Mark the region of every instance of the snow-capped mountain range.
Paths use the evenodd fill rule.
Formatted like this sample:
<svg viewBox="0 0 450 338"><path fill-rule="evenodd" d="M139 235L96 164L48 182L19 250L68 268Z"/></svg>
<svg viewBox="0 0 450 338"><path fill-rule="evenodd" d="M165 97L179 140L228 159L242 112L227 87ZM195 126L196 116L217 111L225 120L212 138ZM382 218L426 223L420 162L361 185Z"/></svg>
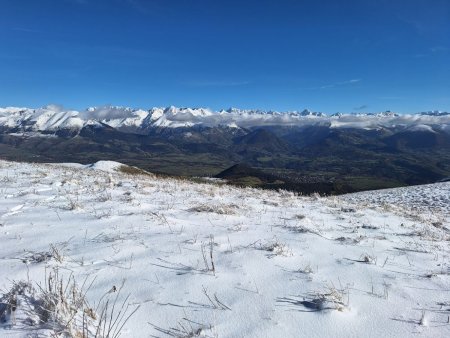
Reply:
<svg viewBox="0 0 450 338"><path fill-rule="evenodd" d="M63 129L78 130L90 125L106 125L116 129L131 132L142 133L151 128L187 128L196 126L205 127L216 127L221 126L235 128L248 128L262 126L298 126L321 125L333 128L357 128L372 129L396 127L411 128L415 130L450 130L450 113L437 111L424 112L415 114L399 114L388 111L380 113L336 114L331 115L307 110L288 112L231 109L218 111L202 108L178 108L173 106L165 108L152 108L148 110L114 106L91 107L83 111L67 110L55 105L50 105L39 109L11 107L0 108L0 128L21 131L52 132Z"/></svg>

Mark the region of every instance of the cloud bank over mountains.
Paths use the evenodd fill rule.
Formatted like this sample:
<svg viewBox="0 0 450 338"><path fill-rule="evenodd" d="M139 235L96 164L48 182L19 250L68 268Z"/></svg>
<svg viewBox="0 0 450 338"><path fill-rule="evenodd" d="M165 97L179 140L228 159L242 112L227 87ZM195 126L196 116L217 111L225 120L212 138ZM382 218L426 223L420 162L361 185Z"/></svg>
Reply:
<svg viewBox="0 0 450 338"><path fill-rule="evenodd" d="M0 129L14 129L20 131L45 131L49 132L64 129L78 130L88 125L107 125L119 130L124 128L128 131L142 132L150 128L174 128L209 127L252 128L266 126L302 127L315 125L326 126L333 128L361 128L368 129L391 128L399 128L426 131L441 130L450 131L450 113L434 111L411 114L397 114L392 112L372 113L339 114L327 115L323 113L306 110L289 112L284 112L253 110L244 110L233 108L227 110L215 111L204 108L179 108L175 107L143 109L134 109L126 107L110 106L92 107L83 111L67 110L57 105L50 105L36 109L14 107L0 108Z"/></svg>

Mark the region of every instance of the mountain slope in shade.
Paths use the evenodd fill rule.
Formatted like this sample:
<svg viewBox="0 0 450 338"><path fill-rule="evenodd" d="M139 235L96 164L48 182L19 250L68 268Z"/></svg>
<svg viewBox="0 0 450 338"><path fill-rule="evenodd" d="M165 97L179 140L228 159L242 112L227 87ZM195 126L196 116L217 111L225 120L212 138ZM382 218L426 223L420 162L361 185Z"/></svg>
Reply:
<svg viewBox="0 0 450 338"><path fill-rule="evenodd" d="M289 151L289 144L284 141L271 132L265 129L256 129L243 136L234 139L235 146L234 148L238 153L255 151L262 152L273 153L271 154L284 153Z"/></svg>
<svg viewBox="0 0 450 338"><path fill-rule="evenodd" d="M265 173L260 170L251 167L245 164L236 164L219 173L214 177L228 180L239 179L247 177L254 177L259 179L264 182L272 182L276 180L276 177Z"/></svg>

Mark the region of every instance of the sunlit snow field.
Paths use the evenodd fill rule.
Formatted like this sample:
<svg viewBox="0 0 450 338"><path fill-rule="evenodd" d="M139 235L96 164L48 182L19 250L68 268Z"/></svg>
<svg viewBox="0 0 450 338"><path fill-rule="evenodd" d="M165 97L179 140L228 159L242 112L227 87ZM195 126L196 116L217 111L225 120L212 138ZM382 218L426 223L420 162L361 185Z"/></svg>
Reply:
<svg viewBox="0 0 450 338"><path fill-rule="evenodd" d="M142 174L121 172L121 165L114 162L100 162L92 166L73 164L29 164L0 161L0 336L23 337L30 335L50 336L57 332L75 335L85 332L94 337L105 299L117 299L114 319L121 309L126 313L116 331L122 337L343 337L450 337L450 183L445 183L331 197L304 197L291 193L238 188L211 183L206 184ZM85 291L83 303L71 313L57 314L59 304L51 315L43 315L39 295L48 290L49 275L62 279L64 286L73 282Z"/></svg>

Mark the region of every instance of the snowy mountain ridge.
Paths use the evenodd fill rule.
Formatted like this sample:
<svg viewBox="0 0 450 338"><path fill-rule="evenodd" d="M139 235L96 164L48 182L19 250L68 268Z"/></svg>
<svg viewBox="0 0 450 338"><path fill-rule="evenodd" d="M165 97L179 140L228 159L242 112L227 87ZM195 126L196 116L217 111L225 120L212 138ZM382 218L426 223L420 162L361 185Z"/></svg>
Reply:
<svg viewBox="0 0 450 338"><path fill-rule="evenodd" d="M435 111L401 115L394 112L346 114L339 113L331 115L307 110L286 112L251 110L243 110L232 108L216 112L205 108L179 108L172 106L165 108L152 108L148 110L114 106L91 107L83 111L67 110L55 105L50 105L39 109L12 107L0 108L0 128L21 131L53 132L62 129L79 130L88 125L102 123L118 130L125 129L129 131L141 132L151 128L187 128L197 126L209 127L226 126L236 128L248 128L262 126L300 126L321 125L333 128L359 128L372 129L396 127L402 126L407 128L419 125L423 125L442 130L450 130L450 113Z"/></svg>

